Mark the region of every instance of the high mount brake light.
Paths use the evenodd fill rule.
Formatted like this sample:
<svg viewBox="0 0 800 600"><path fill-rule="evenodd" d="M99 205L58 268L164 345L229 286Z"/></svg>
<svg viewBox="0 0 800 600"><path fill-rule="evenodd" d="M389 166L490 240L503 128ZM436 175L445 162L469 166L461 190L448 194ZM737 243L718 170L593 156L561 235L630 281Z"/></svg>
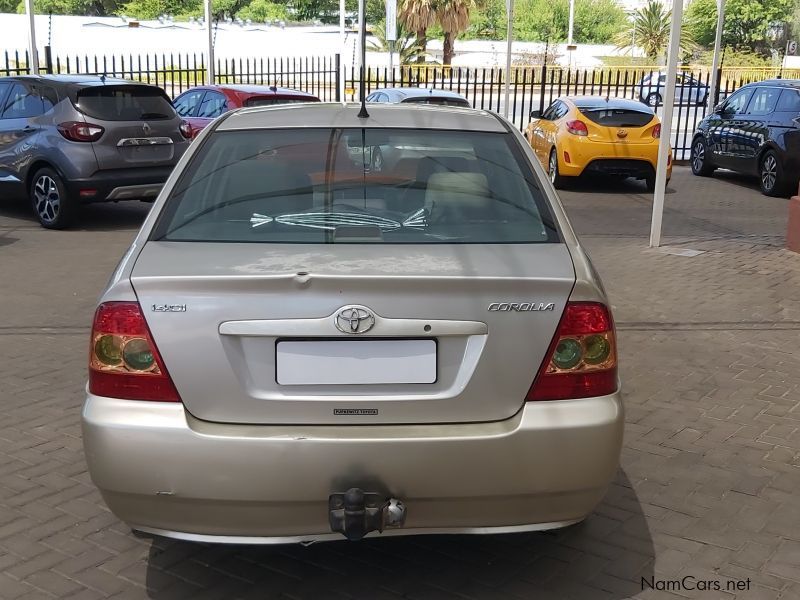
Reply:
<svg viewBox="0 0 800 600"><path fill-rule="evenodd" d="M568 302L556 332L535 380L526 397L526 401L560 400L584 398L607 395L617 391L617 359L614 326L610 312L604 304L593 302Z"/></svg>
<svg viewBox="0 0 800 600"><path fill-rule="evenodd" d="M137 302L108 302L100 305L96 311L92 329L89 362L89 393L101 396L131 400L143 400L173 402L181 402L177 391L165 367Z"/></svg>

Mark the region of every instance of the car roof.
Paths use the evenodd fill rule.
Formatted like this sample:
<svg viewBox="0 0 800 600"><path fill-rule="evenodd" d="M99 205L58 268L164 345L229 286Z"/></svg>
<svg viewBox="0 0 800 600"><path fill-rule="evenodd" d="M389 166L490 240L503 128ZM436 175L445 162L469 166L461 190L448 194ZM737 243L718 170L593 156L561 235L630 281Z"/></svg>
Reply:
<svg viewBox="0 0 800 600"><path fill-rule="evenodd" d="M375 92L390 92L398 94L408 98L425 97L429 96L433 97L442 98L465 99L462 95L452 91L429 88L411 87L393 87L389 88L380 88L372 91Z"/></svg>
<svg viewBox="0 0 800 600"><path fill-rule="evenodd" d="M567 96L559 99L571 101L578 109L601 108L620 109L629 110L646 113L653 113L653 110L648 106L640 102L623 98L594 96Z"/></svg>
<svg viewBox="0 0 800 600"><path fill-rule="evenodd" d="M212 85L198 86L203 89L218 90L222 91L225 90L244 94L277 95L316 98L314 94L290 88L264 85L244 84L225 84L221 85Z"/></svg>
<svg viewBox="0 0 800 600"><path fill-rule="evenodd" d="M34 82L46 82L50 84L79 85L99 85L112 84L116 85L125 84L131 84L148 85L129 80L99 75L78 74L74 75L67 75L63 74L55 75L46 75L25 75L14 77L12 79Z"/></svg>
<svg viewBox="0 0 800 600"><path fill-rule="evenodd" d="M756 82L752 82L741 87L750 87L760 85L768 85L778 87L787 87L796 88L800 87L800 80L796 79L770 79Z"/></svg>
<svg viewBox="0 0 800 600"><path fill-rule="evenodd" d="M495 115L486 111L456 107L421 104L371 104L368 109L369 117L359 118L360 105L355 103L348 104L336 103L312 103L245 108L231 112L217 127L218 131L290 128L390 128L456 130L503 133L507 131L505 124Z"/></svg>

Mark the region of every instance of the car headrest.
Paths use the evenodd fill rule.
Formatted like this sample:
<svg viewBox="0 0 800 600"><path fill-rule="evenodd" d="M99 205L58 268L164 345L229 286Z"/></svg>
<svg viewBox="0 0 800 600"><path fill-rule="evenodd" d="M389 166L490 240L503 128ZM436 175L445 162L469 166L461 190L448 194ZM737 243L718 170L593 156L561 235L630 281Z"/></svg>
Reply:
<svg viewBox="0 0 800 600"><path fill-rule="evenodd" d="M493 201L486 176L480 173L462 172L433 173L429 178L426 192L425 205L434 220L453 217L475 218L482 213L489 210Z"/></svg>

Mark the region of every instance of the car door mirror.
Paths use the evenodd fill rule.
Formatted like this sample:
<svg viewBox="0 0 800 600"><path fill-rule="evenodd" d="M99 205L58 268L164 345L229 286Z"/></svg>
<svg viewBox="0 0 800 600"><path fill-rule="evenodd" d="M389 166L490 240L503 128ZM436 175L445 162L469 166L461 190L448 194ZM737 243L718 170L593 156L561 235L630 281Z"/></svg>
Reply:
<svg viewBox="0 0 800 600"><path fill-rule="evenodd" d="M539 110L532 110L529 115L531 119L537 119L541 118L542 112Z"/></svg>

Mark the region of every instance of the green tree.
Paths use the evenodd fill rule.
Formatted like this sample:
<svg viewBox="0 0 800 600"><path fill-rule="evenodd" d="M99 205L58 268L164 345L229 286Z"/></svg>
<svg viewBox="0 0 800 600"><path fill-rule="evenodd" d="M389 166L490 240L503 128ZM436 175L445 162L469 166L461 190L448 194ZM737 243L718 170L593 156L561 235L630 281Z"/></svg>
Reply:
<svg viewBox="0 0 800 600"><path fill-rule="evenodd" d="M617 45L621 48L630 48L632 43L642 48L649 59L653 60L665 54L669 42L671 27L671 21L672 13L659 0L649 0L648 4L644 7L635 11L632 31L621 32L617 38ZM682 28L681 48L684 53L692 51L696 46L692 37L691 32Z"/></svg>
<svg viewBox="0 0 800 600"><path fill-rule="evenodd" d="M34 0L34 9L37 14L89 15L96 16L105 16L114 14L119 8L118 0ZM0 0L0 12L12 12L25 13L26 9L24 0Z"/></svg>
<svg viewBox="0 0 800 600"><path fill-rule="evenodd" d="M286 4L281 4L267 0L253 0L248 4L237 15L243 19L249 19L255 22L261 22L279 20L289 20L289 15Z"/></svg>
<svg viewBox="0 0 800 600"><path fill-rule="evenodd" d="M568 39L569 0L517 0L514 23L515 38L521 41L543 41L562 42ZM614 38L615 34L627 27L625 12L615 0L579 0L575 4L574 39L577 43L608 43Z"/></svg>
<svg viewBox="0 0 800 600"><path fill-rule="evenodd" d="M495 39L500 39L505 36L506 30L507 18L505 4L504 0L486 0L472 13L470 26L467 32L468 36L473 37Z"/></svg>
<svg viewBox="0 0 800 600"><path fill-rule="evenodd" d="M436 21L436 7L435 0L401 0L398 4L398 19L403 25L407 29L414 32L417 42L420 47L420 54L416 62L424 62L425 55L427 44L427 36L428 30Z"/></svg>
<svg viewBox="0 0 800 600"><path fill-rule="evenodd" d="M133 1L123 5L118 12L139 19L153 19L163 14L175 15L190 14L200 9L200 0L133 0Z"/></svg>
<svg viewBox="0 0 800 600"><path fill-rule="evenodd" d="M747 50L768 55L773 43L768 36L768 28L773 23L794 24L795 35L800 34L795 16L800 17L797 11L800 6L796 0L726 0L725 21L723 29L723 45L739 50ZM694 0L687 10L687 20L688 26L699 43L705 46L711 46L715 38L717 15L717 6L715 0ZM778 45L782 46L784 40L778 40Z"/></svg>
<svg viewBox="0 0 800 600"><path fill-rule="evenodd" d="M421 51L420 47L413 32L406 30L402 24L398 22L397 31L397 39L395 42L393 51L397 53L399 57L399 64L405 64L415 62ZM375 39L369 42L369 49L381 52L390 52L390 44L386 37L386 25L385 20L381 20L370 27L370 31Z"/></svg>
<svg viewBox="0 0 800 600"><path fill-rule="evenodd" d="M435 7L436 9L436 19L444 34L443 53L443 65L450 65L455 52L454 48L455 40L462 32L466 31L469 26L470 20L470 12L475 6L474 0L437 0Z"/></svg>

